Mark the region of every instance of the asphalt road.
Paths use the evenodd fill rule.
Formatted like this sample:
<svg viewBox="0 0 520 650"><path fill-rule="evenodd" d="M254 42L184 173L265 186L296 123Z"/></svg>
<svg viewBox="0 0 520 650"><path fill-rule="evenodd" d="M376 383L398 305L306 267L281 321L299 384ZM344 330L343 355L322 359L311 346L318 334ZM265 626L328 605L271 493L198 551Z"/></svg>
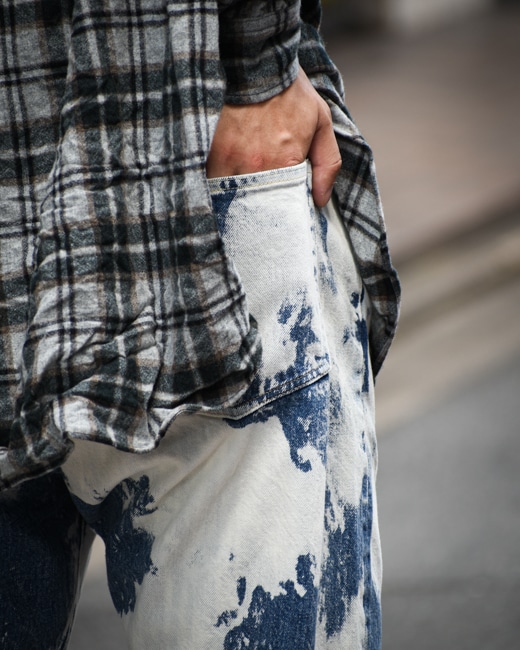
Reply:
<svg viewBox="0 0 520 650"><path fill-rule="evenodd" d="M492 225L419 257L401 269L404 293L402 325L377 388L379 423L379 456L378 499L384 558L383 603L383 648L387 650L514 650L520 646L520 393L520 220L518 214L495 220Z"/></svg>
<svg viewBox="0 0 520 650"><path fill-rule="evenodd" d="M520 463L520 358L519 354L492 373L479 377L421 417L380 439L379 507L385 562L383 601L384 650L513 650L520 647L520 483L518 479Z"/></svg>

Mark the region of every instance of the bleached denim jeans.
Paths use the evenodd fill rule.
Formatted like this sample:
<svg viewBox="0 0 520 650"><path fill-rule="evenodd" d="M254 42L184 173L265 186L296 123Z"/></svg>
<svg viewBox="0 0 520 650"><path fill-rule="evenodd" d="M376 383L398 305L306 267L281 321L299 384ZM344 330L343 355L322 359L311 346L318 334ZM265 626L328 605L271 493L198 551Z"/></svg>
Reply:
<svg viewBox="0 0 520 650"><path fill-rule="evenodd" d="M71 577L65 580L74 603L75 580L81 573L81 528L86 521L105 541L109 588L133 649L224 650L267 648L278 650L381 648L380 586L381 566L374 483L377 463L372 377L368 353L369 307L341 220L332 202L321 211L312 202L307 163L295 167L209 181L224 243L238 270L263 340L263 364L252 386L233 409L182 414L175 420L157 450L144 455L129 454L92 442L78 441L63 471L79 520L69 526ZM40 590L57 589L50 576Z"/></svg>

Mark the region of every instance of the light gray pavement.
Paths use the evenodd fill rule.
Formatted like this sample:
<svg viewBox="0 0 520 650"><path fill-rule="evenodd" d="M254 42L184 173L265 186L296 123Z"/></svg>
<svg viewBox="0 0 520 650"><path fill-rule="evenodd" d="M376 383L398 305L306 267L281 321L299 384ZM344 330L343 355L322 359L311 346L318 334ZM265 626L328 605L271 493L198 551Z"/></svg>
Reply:
<svg viewBox="0 0 520 650"><path fill-rule="evenodd" d="M379 510L384 557L383 617L385 650L516 650L520 645L520 404L520 220L514 214L450 244L434 249L403 266L402 281L409 300L403 311L402 326L376 389L379 427Z"/></svg>
<svg viewBox="0 0 520 650"><path fill-rule="evenodd" d="M520 646L520 483L519 479L520 453L519 420L520 353L495 371L478 376L426 413L380 439L379 505L381 532L384 551L383 636L385 650L517 650Z"/></svg>
<svg viewBox="0 0 520 650"><path fill-rule="evenodd" d="M514 650L520 646L520 480L520 217L520 74L520 10L509 9L423 36L400 40L388 37L328 44L344 76L349 107L375 153L392 248L404 289L401 327L377 386L380 445L379 504L385 563L384 600L384 650ZM122 650L125 646L117 617L111 609L104 578L101 543L97 543L86 579L70 650Z"/></svg>

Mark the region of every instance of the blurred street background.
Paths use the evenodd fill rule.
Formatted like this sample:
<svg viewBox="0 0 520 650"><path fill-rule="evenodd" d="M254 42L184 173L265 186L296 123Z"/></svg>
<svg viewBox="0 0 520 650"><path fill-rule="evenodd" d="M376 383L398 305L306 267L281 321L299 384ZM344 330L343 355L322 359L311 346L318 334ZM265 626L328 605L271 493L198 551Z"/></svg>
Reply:
<svg viewBox="0 0 520 650"><path fill-rule="evenodd" d="M383 641L384 650L515 650L520 644L520 270L520 2L484 0L325 0L323 30L330 54L344 76L347 106L374 151L392 254L404 288L399 333L377 384L379 445L379 511L384 554ZM105 583L102 544L96 543L78 610L70 650L117 650L125 648L118 617L112 610Z"/></svg>

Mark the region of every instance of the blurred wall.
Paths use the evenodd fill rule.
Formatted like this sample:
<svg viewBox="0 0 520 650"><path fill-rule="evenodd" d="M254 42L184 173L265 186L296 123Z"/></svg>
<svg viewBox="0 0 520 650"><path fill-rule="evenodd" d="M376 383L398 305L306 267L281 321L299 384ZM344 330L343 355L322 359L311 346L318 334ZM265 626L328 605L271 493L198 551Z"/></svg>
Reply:
<svg viewBox="0 0 520 650"><path fill-rule="evenodd" d="M433 27L439 24L443 24L489 7L494 4L494 0L386 0L381 7L385 13L383 20L391 29L406 31L415 31Z"/></svg>
<svg viewBox="0 0 520 650"><path fill-rule="evenodd" d="M322 0L324 11L324 27L326 33L342 32L348 30L360 31L366 29L378 29L402 32L416 32L429 29L470 15L491 7L507 0Z"/></svg>

